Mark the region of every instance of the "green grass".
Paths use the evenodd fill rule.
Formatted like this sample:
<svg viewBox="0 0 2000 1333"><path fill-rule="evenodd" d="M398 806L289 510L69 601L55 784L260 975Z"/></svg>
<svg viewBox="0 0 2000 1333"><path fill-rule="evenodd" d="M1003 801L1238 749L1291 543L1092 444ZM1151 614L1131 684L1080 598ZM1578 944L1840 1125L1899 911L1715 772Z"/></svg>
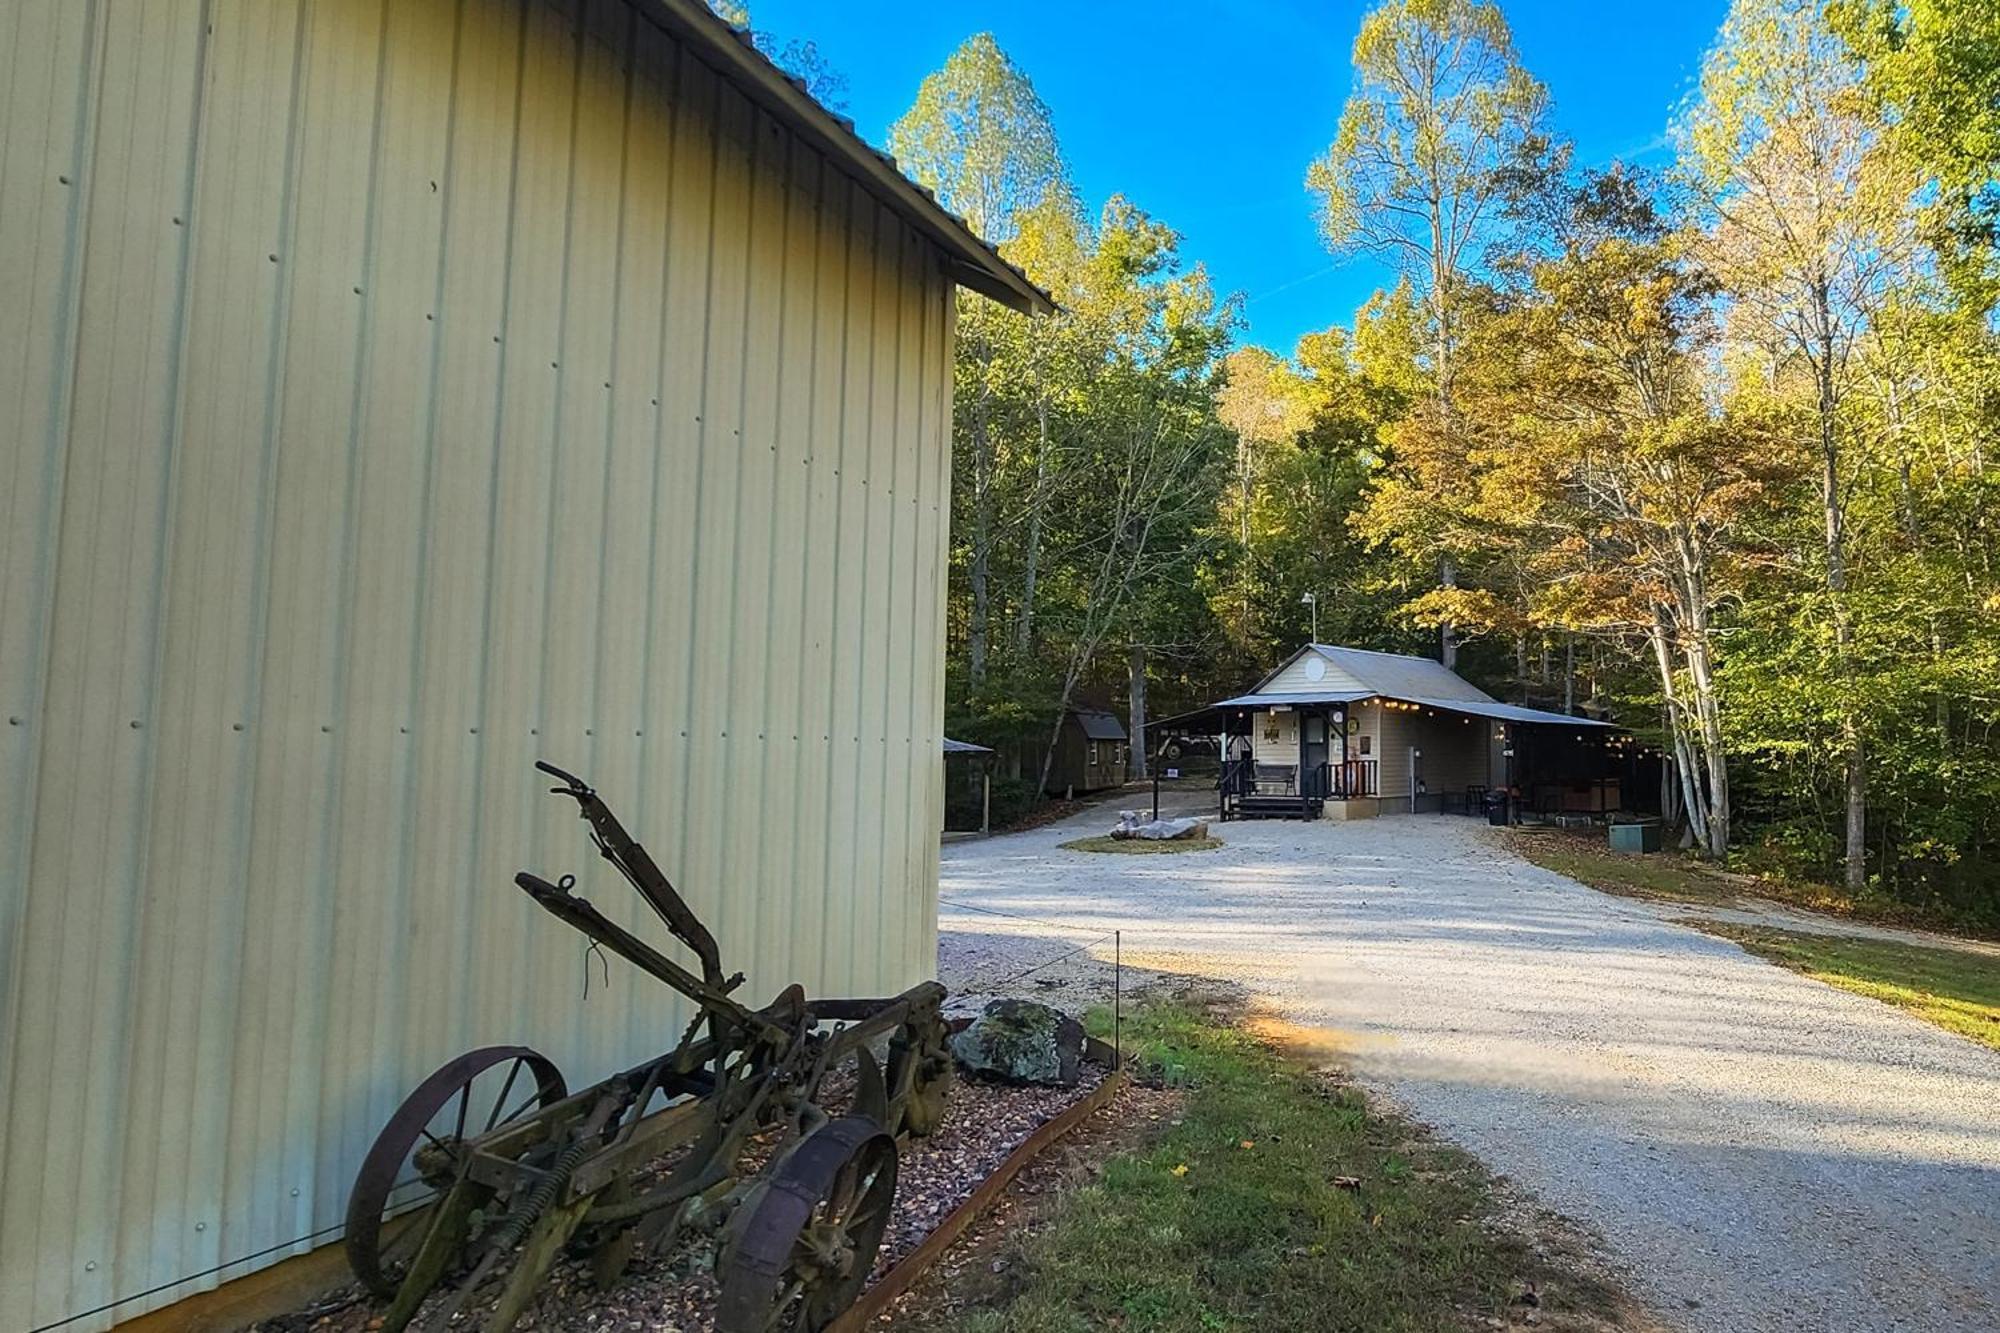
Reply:
<svg viewBox="0 0 2000 1333"><path fill-rule="evenodd" d="M1094 853L1125 854L1137 855L1166 854L1212 850L1224 845L1222 840L1214 837L1162 840L1133 838L1117 839L1105 835L1072 840L1058 845L1061 849Z"/></svg>
<svg viewBox="0 0 2000 1333"><path fill-rule="evenodd" d="M1722 869L1688 852L1673 850L1644 854L1611 852L1602 829L1584 833L1542 828L1517 828L1506 831L1508 845L1529 861L1604 892L1620 896L1721 907L1736 907L1745 896L1763 899L1826 915L1887 925L1922 928L1977 937L1993 935L1971 923L1932 912L1872 890L1856 895L1827 884Z"/></svg>
<svg viewBox="0 0 2000 1333"><path fill-rule="evenodd" d="M1508 831L1507 843L1531 862L1599 890L1623 896L1723 906L1733 905L1755 883L1725 874L1687 854L1676 851L1640 854L1610 852L1603 831L1582 835L1555 830L1517 829Z"/></svg>
<svg viewBox="0 0 2000 1333"><path fill-rule="evenodd" d="M1133 1333L1213 1333L1220 1330L1368 1330L1372 1333L1462 1329L1506 1316L1522 1279L1538 1280L1544 1320L1564 1329L1563 1309L1598 1309L1616 1294L1542 1271L1528 1249L1487 1225L1495 1205L1489 1180L1471 1158L1370 1107L1363 1095L1276 1052L1242 1030L1187 1008L1162 1006L1125 1018L1124 1037L1145 1072L1186 1090L1181 1121L1150 1146L1110 1160L1099 1179L1065 1197L1045 1224L1019 1239L1003 1287L969 1310L916 1322L934 1333L1078 1333L1115 1327Z"/></svg>
<svg viewBox="0 0 2000 1333"><path fill-rule="evenodd" d="M2000 958L1969 951L1874 940L1809 934L1709 920L1690 922L1705 931L1734 941L1753 954L1823 982L1906 1009L1937 1025L2000 1051Z"/></svg>

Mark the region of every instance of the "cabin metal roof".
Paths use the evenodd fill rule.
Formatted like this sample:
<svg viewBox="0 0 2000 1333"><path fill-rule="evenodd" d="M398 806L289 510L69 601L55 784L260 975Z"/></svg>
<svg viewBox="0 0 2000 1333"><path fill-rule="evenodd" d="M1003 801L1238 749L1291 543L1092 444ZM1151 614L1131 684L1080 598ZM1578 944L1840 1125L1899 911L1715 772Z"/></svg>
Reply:
<svg viewBox="0 0 2000 1333"><path fill-rule="evenodd" d="M1283 709L1302 705L1351 704L1378 697L1502 721L1533 724L1618 729L1615 724L1595 719L1500 702L1435 660L1410 655L1312 643L1298 650L1261 678L1256 689L1191 712L1149 723L1149 729L1168 727L1186 729L1219 722L1223 711ZM1364 688L1268 691L1263 688L1310 652L1322 656Z"/></svg>

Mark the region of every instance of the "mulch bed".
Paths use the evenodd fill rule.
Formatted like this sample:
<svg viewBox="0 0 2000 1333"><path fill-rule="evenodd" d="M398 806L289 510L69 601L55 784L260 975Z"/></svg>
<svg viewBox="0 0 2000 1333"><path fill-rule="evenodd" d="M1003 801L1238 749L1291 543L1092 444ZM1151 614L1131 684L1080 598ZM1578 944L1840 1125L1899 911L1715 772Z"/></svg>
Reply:
<svg viewBox="0 0 2000 1333"><path fill-rule="evenodd" d="M896 1205L875 1271L877 1277L910 1252L1037 1128L1089 1094L1106 1072L1087 1064L1079 1087L1063 1089L1007 1086L962 1078L954 1085L944 1122L932 1137L907 1143L900 1157ZM678 1245L664 1255L640 1254L610 1290L597 1289L586 1262L565 1260L548 1276L516 1329L638 1333L710 1333L719 1288L713 1274L714 1246L702 1241ZM347 1287L307 1309L258 1324L259 1333L361 1333L379 1325L380 1308L364 1299L358 1287ZM460 1314L451 1327L475 1327L499 1289L494 1283L489 1298Z"/></svg>
<svg viewBox="0 0 2000 1333"><path fill-rule="evenodd" d="M1067 1193L1098 1178L1107 1159L1150 1143L1179 1121L1185 1095L1181 1090L1148 1086L1130 1082L1105 1105L1024 1167L998 1198L880 1318L874 1327L923 1328L927 1322L966 1310L1004 1304L1015 1280L1015 1245L1042 1226Z"/></svg>

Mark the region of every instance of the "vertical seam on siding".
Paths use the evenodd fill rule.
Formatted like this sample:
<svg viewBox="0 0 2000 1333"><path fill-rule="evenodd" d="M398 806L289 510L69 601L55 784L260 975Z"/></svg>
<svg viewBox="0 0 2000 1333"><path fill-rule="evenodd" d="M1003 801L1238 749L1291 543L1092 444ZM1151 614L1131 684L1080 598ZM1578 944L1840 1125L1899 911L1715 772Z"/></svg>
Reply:
<svg viewBox="0 0 2000 1333"><path fill-rule="evenodd" d="M436 221L428 353L429 362L425 395L421 477L415 511L419 526L410 607L411 638L403 701L406 720L418 711L433 618L429 613L431 568L440 526L435 517L438 425L447 313L445 308L454 194L452 173L455 162L460 73L464 35L464 0L458 0L455 9L445 105L443 158L439 178L444 184ZM394 898L402 911L402 928L394 931L390 968L407 976L408 953L417 928L411 869L415 857L418 802L413 791L424 777L419 761L434 728L421 728L415 733L403 733L401 748L391 765L400 772L404 788L397 839ZM391 1037L397 1048L388 1066L401 1069L407 1025L397 1024Z"/></svg>
<svg viewBox="0 0 2000 1333"><path fill-rule="evenodd" d="M506 218L502 248L500 306L497 315L500 348L495 370L490 462L488 472L487 534L473 709L482 732L470 738L475 785L468 840L473 865L477 867L484 834L488 775L484 757L488 746L493 624L497 599L503 465L514 270L518 223L521 146L529 27L527 7L536 0L520 0L515 6L517 28ZM475 927L465 932L461 945L460 1001L465 1002L482 972L475 964L482 952L481 935L491 944L490 934ZM465 1003L468 1013L475 1006Z"/></svg>
<svg viewBox="0 0 2000 1333"><path fill-rule="evenodd" d="M689 566L685 574L688 586L682 710L688 725L687 752L690 759L697 753L696 678L699 657L695 631L699 622L701 549L707 421L708 329L712 326L715 266L715 234L722 144L720 122L723 81L710 70L712 90L708 130L711 143L708 225L705 231L704 308L701 366L696 395L701 411L696 421L700 429L692 432L695 455L694 463L693 528L691 533ZM681 827L684 847L694 841L689 827L696 784L712 775L696 774L691 763L682 791Z"/></svg>
<svg viewBox="0 0 2000 1333"><path fill-rule="evenodd" d="M647 567L641 672L642 682L653 680L653 647L657 630L657 612L660 518L662 511L660 488L664 472L666 363L669 355L668 318L672 295L672 217L676 200L674 171L681 109L681 45L667 40L672 65L661 80L666 114L665 158L659 167L665 188L661 233L660 299L657 319L653 393L652 472L649 492ZM649 756L658 742L651 707L655 692L643 683L639 694L640 729L643 733L638 748L637 808L649 814L653 811ZM633 1025L640 1023L640 1010L633 1009Z"/></svg>
<svg viewBox="0 0 2000 1333"><path fill-rule="evenodd" d="M779 269L777 288L778 321L774 337L775 373L770 391L774 405L768 502L773 517L766 530L763 644L766 658L759 706L759 725L765 741L760 760L760 791L768 794L772 786L771 754L779 739L772 734L773 668L779 636L776 609L778 551L780 526L795 520L780 506L782 457L778 442L784 437L786 350L792 244L793 168L793 135L779 127L783 142L782 165L777 174L780 186ZM768 838L756 837L758 904L752 938L760 941L775 938L783 941L780 974L788 984L796 979L795 944L788 932L776 932L766 929L776 893L765 874ZM803 671L802 656L795 651L784 658ZM786 893L794 891L788 880Z"/></svg>
<svg viewBox="0 0 2000 1333"><path fill-rule="evenodd" d="M48 388L51 405L44 455L60 452L59 465L49 467L44 509L48 526L33 604L40 619L39 648L26 716L36 722L35 735L29 738L24 807L19 811L18 868L9 875L21 891L0 962L6 963L6 1021L0 1027L0 1071L10 1087L18 1087L20 996L25 980L20 960L31 912L28 889L39 832L37 819L43 763L49 732L45 711L58 582L62 500L68 492L68 472L75 454L68 446L82 325L81 303L88 257L85 241L94 171L87 176L77 164L95 151L96 109L101 98L105 64L98 4L92 0L86 12L74 107L70 175L82 188L71 190L64 233L63 254ZM0 1100L0 1172L9 1166L13 1111L11 1098ZM37 1291L31 1283L25 1300L32 1310ZM68 909L67 899L57 909L59 919Z"/></svg>
<svg viewBox="0 0 2000 1333"><path fill-rule="evenodd" d="M194 223L192 212L202 152L208 81L211 0L202 0L198 21L201 31L196 50L186 162L182 177L181 207L190 224L181 229L174 299L173 332L168 343L166 381L174 386L167 405L160 473L159 528L151 570L152 593L140 635L151 641L145 690L150 706L163 675L167 574L174 552L171 518L179 492L178 463L185 390L183 353L188 333ZM153 794L161 727L156 724L140 734L137 785L141 793L131 834L131 939L143 938L147 917L143 887L149 870L155 802ZM125 969L119 1010L128 1011L135 969ZM113 1132L118 1158L124 1161L130 1142L128 1125ZM128 1084L134 1075L134 1053L129 1044L122 1058L121 1084ZM109 1215L114 1221L123 1207L122 1172L114 1189ZM117 1253L102 1284L115 1283L127 1257ZM157 1236L165 1226L158 1210L150 1220L150 1228ZM202 1042L198 1005L194 1043L197 1053ZM183 1208L194 1183L183 1179ZM221 1238L219 1227L214 1239L200 1249L211 1251ZM182 1248L169 1243L165 1248L181 1254ZM151 715L151 707L141 707L142 718ZM123 1100L114 1092L109 1099L115 1104ZM70 1211L73 1222L82 1210ZM162 1246L147 1247L155 1255ZM92 1046L100 1039L93 1031Z"/></svg>
<svg viewBox="0 0 2000 1333"><path fill-rule="evenodd" d="M273 298L269 324L270 353L264 375L264 426L254 535L250 619L246 630L252 664L245 684L244 721L251 724L260 717L270 657L268 637L272 557L278 490L281 417L291 304L296 285L296 266L286 265ZM295 12L292 61L275 243L279 253L290 255L296 251L298 151L302 130L308 23L306 0L298 0ZM257 831L256 814L263 743L252 738L236 804L243 826L240 838L240 863L247 888ZM259 1077L282 1088L279 1105L290 1105L295 1061L285 1060L274 1079L262 1068L270 1038L259 1015L255 1043ZM306 1191L285 1230L295 1230L317 1205L316 1192ZM253 913L239 913L238 960L248 955ZM241 1048L246 1038L240 1023L236 1041ZM281 1148L280 1161L292 1161L291 1153ZM225 1198L229 1197L227 1168L225 1164ZM232 1071L242 1064L240 1056L232 1061ZM281 1142L293 1132L288 1128L280 1137Z"/></svg>
<svg viewBox="0 0 2000 1333"><path fill-rule="evenodd" d="M359 539L361 460L374 307L373 266L377 233L377 201L389 54L388 32L391 0L380 3L367 178L363 204L361 265L365 290L370 292L356 318L354 367L348 407L347 453L340 540L340 591L333 612L334 626L329 648L328 712L341 722L352 658L347 632L358 590L354 549ZM325 790L321 833L326 845L320 858L318 897L333 915L330 971L334 994L353 993L341 980L339 965L358 968L356 960L340 957L337 892L343 852L339 829L347 776L342 740L327 745ZM341 1143L351 1129L353 1106L328 1111L323 1083L319 1113L334 1120L330 1131L318 1136L321 1146ZM372 1008L366 1017L347 1016L340 1027L349 1032L373 1023ZM330 1013L321 1018L321 1043L335 1039L335 1024ZM374 1104L375 1087L361 1089L362 1112ZM328 1050L322 1049L322 1067L337 1067Z"/></svg>

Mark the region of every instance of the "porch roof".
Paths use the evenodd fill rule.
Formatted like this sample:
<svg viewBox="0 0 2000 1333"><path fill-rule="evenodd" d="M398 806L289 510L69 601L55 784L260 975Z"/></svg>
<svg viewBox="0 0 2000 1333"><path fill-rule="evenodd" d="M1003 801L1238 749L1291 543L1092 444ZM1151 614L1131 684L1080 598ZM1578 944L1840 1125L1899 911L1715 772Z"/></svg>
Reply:
<svg viewBox="0 0 2000 1333"><path fill-rule="evenodd" d="M1498 720L1536 724L1619 729L1615 724L1585 717L1486 700L1474 701L1459 699L1433 699L1411 696L1400 701Z"/></svg>
<svg viewBox="0 0 2000 1333"><path fill-rule="evenodd" d="M1484 699L1450 699L1386 693L1375 691L1331 690L1310 692L1296 691L1245 694L1148 724L1148 730L1164 729L1200 733L1205 726L1219 729L1227 713L1239 710L1257 711L1306 705L1347 704L1381 698L1501 721L1541 725L1554 725L1617 730L1615 723Z"/></svg>

